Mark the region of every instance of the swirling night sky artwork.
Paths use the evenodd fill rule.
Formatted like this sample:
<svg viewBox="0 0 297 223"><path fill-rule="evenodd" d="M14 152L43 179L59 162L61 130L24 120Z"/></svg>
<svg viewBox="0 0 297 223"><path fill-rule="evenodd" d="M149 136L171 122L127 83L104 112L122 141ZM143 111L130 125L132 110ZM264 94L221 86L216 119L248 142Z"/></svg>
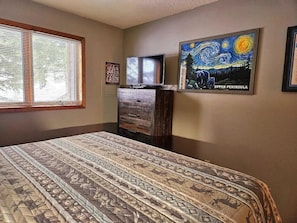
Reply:
<svg viewBox="0 0 297 223"><path fill-rule="evenodd" d="M205 90L219 90L250 91L251 87L252 70L255 62L254 58L256 53L256 49L258 37L258 30L253 30L249 32L243 32L210 39L188 41L186 42L180 43L180 73L179 88L182 89Z"/></svg>

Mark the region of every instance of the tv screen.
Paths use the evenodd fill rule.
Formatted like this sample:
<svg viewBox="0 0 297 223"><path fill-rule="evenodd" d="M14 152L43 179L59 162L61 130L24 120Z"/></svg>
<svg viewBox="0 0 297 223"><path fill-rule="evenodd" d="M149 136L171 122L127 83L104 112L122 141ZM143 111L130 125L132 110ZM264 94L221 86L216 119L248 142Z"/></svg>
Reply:
<svg viewBox="0 0 297 223"><path fill-rule="evenodd" d="M161 54L163 55L146 56L140 57L127 57L126 64L126 84L129 85L163 85L164 83L165 67L165 55Z"/></svg>

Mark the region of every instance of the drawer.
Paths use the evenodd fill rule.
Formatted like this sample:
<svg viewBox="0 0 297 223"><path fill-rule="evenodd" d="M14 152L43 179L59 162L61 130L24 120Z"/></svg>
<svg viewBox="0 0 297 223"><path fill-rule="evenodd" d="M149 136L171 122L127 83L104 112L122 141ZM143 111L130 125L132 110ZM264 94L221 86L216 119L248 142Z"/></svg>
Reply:
<svg viewBox="0 0 297 223"><path fill-rule="evenodd" d="M140 119L131 117L123 116L122 115L119 119L119 127L122 128L126 129L130 131L137 132L150 135L151 133L152 126L152 122L150 121Z"/></svg>
<svg viewBox="0 0 297 223"><path fill-rule="evenodd" d="M119 117L123 117L122 116L133 118L136 119L140 119L150 121L152 121L154 116L154 110L150 109L134 108L128 107L124 107L119 109Z"/></svg>
<svg viewBox="0 0 297 223"><path fill-rule="evenodd" d="M142 128L151 128L152 124L151 120L149 120L139 119L138 117L126 116L120 116L119 119L119 124L124 123L128 124L132 124L136 126L140 126Z"/></svg>
<svg viewBox="0 0 297 223"><path fill-rule="evenodd" d="M127 109L141 111L146 112L148 113L153 111L154 109L154 104L137 103L124 102L120 101L119 100L118 107L119 105L119 109Z"/></svg>
<svg viewBox="0 0 297 223"><path fill-rule="evenodd" d="M119 89L118 96L119 101L123 103L128 103L144 105L153 105L155 101L156 93L154 90L144 89L140 89L136 91L132 89Z"/></svg>

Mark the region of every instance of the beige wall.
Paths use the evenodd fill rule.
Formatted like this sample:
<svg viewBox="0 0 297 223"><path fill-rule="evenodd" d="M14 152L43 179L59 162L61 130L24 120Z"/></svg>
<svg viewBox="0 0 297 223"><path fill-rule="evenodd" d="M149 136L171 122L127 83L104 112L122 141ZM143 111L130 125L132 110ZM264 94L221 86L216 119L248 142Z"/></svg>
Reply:
<svg viewBox="0 0 297 223"><path fill-rule="evenodd" d="M173 135L199 140L203 146L197 150L192 150L190 155L251 174L263 180L270 186L285 223L297 223L297 217L297 117L297 93L285 93L281 91L285 52L287 27L297 25L297 0L220 0L219 2L161 20L125 30L124 37L124 57L131 55L147 55L159 53L167 53L166 76L166 84L177 84L177 71L179 42L256 28L261 28L254 95L209 94L197 93L175 93L173 127ZM183 148L178 151L182 152Z"/></svg>
<svg viewBox="0 0 297 223"><path fill-rule="evenodd" d="M121 63L123 51L123 30L66 13L34 3L30 0L0 0L0 17L6 19L38 26L63 32L85 37L86 41L86 109L79 109L59 111L42 111L14 113L0 113L0 144L4 144L18 138L30 138L30 135L50 130L76 126L81 126L100 123L112 122L116 121L117 108L116 85L105 85L105 61L112 62Z"/></svg>

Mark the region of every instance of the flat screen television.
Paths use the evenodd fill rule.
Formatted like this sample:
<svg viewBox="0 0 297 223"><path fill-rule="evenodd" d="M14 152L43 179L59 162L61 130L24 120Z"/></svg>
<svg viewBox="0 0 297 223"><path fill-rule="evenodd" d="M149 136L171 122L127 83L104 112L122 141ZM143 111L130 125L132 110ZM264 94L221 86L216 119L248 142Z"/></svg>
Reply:
<svg viewBox="0 0 297 223"><path fill-rule="evenodd" d="M138 86L153 86L164 85L165 71L165 57L164 53L159 55L148 56L136 57L127 57L126 62L126 83L127 85Z"/></svg>

